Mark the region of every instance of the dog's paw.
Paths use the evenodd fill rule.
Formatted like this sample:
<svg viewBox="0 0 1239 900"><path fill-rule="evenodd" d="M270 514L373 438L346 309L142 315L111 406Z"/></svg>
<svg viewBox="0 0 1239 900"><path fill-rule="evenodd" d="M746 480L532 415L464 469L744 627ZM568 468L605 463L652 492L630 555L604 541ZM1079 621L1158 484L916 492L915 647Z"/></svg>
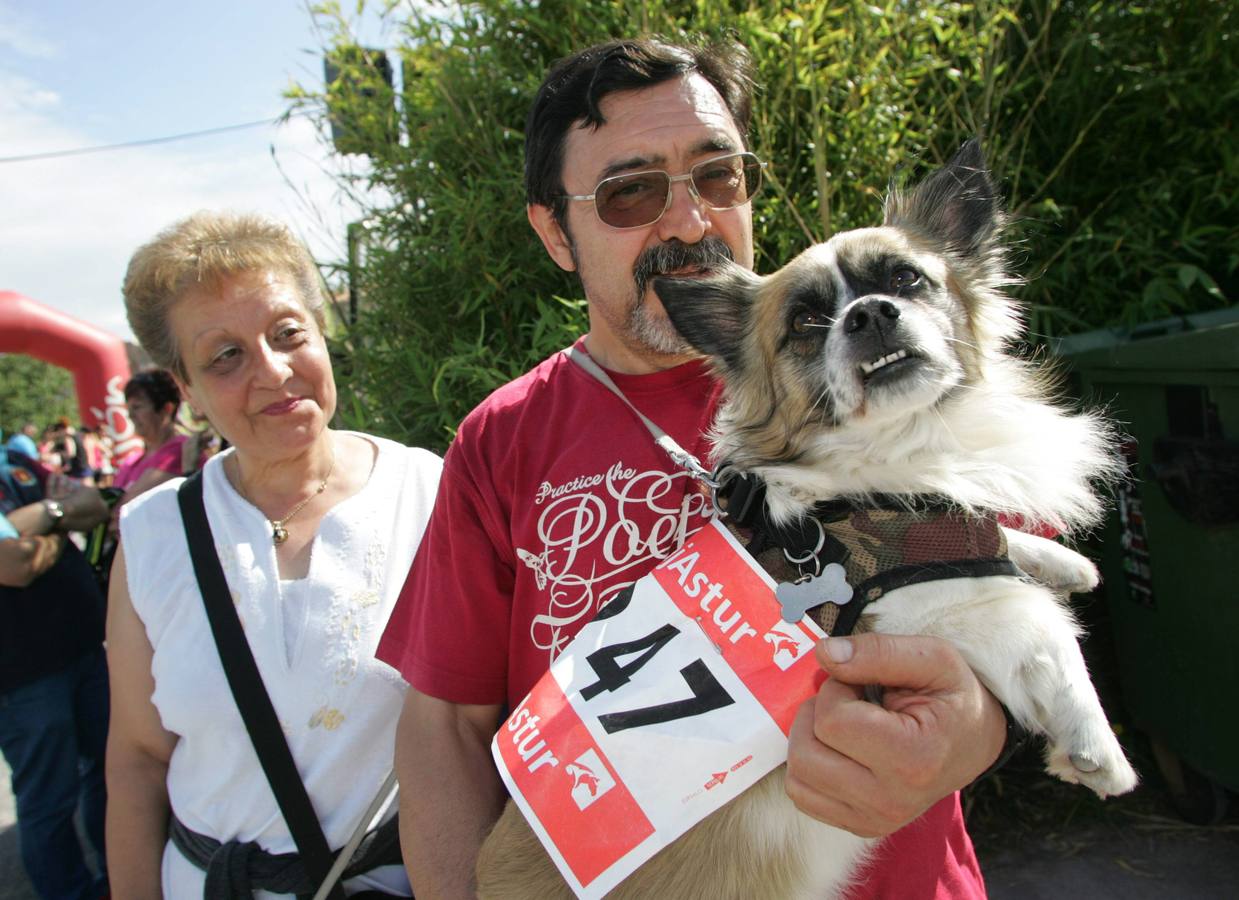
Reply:
<svg viewBox="0 0 1239 900"><path fill-rule="evenodd" d="M1010 558L1020 569L1034 579L1057 593L1088 593L1097 587L1100 582L1099 572L1093 562L1077 552L1054 541L1005 528Z"/></svg>
<svg viewBox="0 0 1239 900"><path fill-rule="evenodd" d="M1060 591L1073 594L1080 594L1089 593L1098 587L1100 583L1100 574L1098 569L1092 561L1074 551L1069 551L1075 556L1056 572L1057 578L1055 588Z"/></svg>
<svg viewBox="0 0 1239 900"><path fill-rule="evenodd" d="M1069 783L1080 784L1092 790L1101 798L1128 793L1138 784L1138 776L1126 758L1119 743L1111 731L1107 730L1091 740L1085 739L1078 742L1073 746L1061 745L1048 746L1046 756L1047 772Z"/></svg>

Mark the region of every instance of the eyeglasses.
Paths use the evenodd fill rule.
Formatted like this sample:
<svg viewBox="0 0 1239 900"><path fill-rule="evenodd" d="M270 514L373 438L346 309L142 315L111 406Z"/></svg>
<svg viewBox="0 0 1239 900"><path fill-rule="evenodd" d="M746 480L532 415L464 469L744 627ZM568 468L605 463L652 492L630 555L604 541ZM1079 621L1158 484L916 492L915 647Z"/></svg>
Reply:
<svg viewBox="0 0 1239 900"><path fill-rule="evenodd" d="M566 200L593 201L598 217L603 223L618 229L630 229L650 225L658 221L671 206L671 186L676 182L687 181L691 197L715 210L732 209L748 203L758 192L762 184L762 169L767 165L750 152L740 152L717 157L697 163L687 174L673 176L662 170L652 170L610 177L601 181L591 195L563 195Z"/></svg>

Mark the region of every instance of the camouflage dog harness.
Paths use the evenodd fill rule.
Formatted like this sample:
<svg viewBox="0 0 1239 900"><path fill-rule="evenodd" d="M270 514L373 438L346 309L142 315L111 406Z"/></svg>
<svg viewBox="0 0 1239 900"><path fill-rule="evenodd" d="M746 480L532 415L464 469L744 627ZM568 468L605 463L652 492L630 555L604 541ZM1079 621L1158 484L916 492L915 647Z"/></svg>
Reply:
<svg viewBox="0 0 1239 900"><path fill-rule="evenodd" d="M774 525L765 513L764 486L740 475L721 498L720 509L734 525L752 531L747 550L781 583L777 594L784 603L785 617L797 618L809 609L828 634L851 634L866 606L895 589L919 583L963 577L1024 576L1008 557L1006 540L995 516L965 515L944 499L924 497L840 499L818 504L808 517L787 525ZM797 592L808 598L789 617L786 597ZM750 482L736 487L741 478Z"/></svg>

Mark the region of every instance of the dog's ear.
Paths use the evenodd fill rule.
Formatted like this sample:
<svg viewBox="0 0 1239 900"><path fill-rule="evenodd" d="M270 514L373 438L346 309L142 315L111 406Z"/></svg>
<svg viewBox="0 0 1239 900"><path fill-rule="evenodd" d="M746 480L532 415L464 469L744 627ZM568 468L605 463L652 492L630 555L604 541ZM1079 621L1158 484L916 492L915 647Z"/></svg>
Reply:
<svg viewBox="0 0 1239 900"><path fill-rule="evenodd" d="M656 277L653 286L672 323L687 342L702 353L734 368L740 361L744 336L749 329L750 311L760 278L737 264L728 262L707 276L695 278Z"/></svg>
<svg viewBox="0 0 1239 900"><path fill-rule="evenodd" d="M974 138L965 143L947 163L909 191L892 191L885 205L885 225L909 228L925 233L941 242L945 251L964 256L973 256L983 253L995 239L1002 225L1000 198L993 184L978 140Z"/></svg>

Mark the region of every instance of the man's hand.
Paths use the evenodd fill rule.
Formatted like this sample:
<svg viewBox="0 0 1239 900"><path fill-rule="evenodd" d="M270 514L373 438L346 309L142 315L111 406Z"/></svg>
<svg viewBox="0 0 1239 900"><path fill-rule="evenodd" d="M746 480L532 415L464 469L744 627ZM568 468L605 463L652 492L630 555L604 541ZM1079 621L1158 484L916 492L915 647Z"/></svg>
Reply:
<svg viewBox="0 0 1239 900"><path fill-rule="evenodd" d="M66 540L63 535L30 535L0 540L0 585L9 587L26 588L38 577L50 569L58 561Z"/></svg>
<svg viewBox="0 0 1239 900"><path fill-rule="evenodd" d="M997 701L987 692L953 646L939 638L866 634L847 638L830 638L816 646L817 660L831 676L800 709L790 735L787 794L803 813L861 836L884 836L912 821L939 800L971 782L997 759L1006 738L1005 718ZM881 705L863 700L864 685L880 685L885 688Z"/></svg>
<svg viewBox="0 0 1239 900"><path fill-rule="evenodd" d="M79 487L79 483L65 474L54 472L47 476L44 493L47 499L63 501Z"/></svg>
<svg viewBox="0 0 1239 900"><path fill-rule="evenodd" d="M47 499L60 502L64 511L64 516L59 526L59 530L66 531L88 530L107 519L109 512L107 505L98 489L59 473L51 473L47 479L44 492Z"/></svg>

